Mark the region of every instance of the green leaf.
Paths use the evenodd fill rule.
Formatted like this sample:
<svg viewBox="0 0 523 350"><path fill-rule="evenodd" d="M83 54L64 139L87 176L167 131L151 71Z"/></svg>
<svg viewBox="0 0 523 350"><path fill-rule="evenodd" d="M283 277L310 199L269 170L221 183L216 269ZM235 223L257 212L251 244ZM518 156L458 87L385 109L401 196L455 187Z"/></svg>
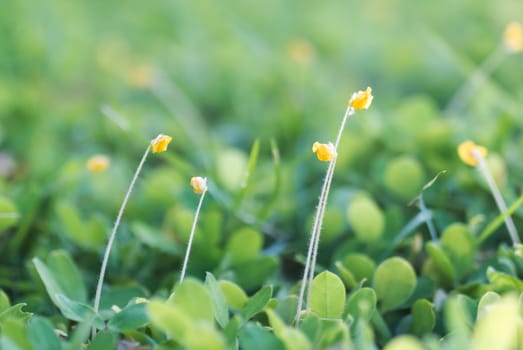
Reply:
<svg viewBox="0 0 523 350"><path fill-rule="evenodd" d="M98 333L92 342L88 346L87 350L100 350L117 349L117 344L118 342L117 335L114 333L106 331L103 331Z"/></svg>
<svg viewBox="0 0 523 350"><path fill-rule="evenodd" d="M443 283L445 287L449 288L452 287L456 278L456 274L453 266L450 260L440 247L436 244L432 242L428 242L425 246L426 250L432 261L436 270L437 276L441 283Z"/></svg>
<svg viewBox="0 0 523 350"><path fill-rule="evenodd" d="M192 326L185 335L182 343L186 349L195 350L226 350L225 342L221 334L214 329L212 324L208 324L196 323L193 328Z"/></svg>
<svg viewBox="0 0 523 350"><path fill-rule="evenodd" d="M372 199L365 195L355 196L349 204L347 211L348 220L358 238L362 241L370 243L379 240L383 234L385 226L385 218L383 213L376 203Z"/></svg>
<svg viewBox="0 0 523 350"><path fill-rule="evenodd" d="M29 341L27 333L27 328L26 323L16 319L7 319L2 324L0 336L0 349L19 350L31 350L33 349Z"/></svg>
<svg viewBox="0 0 523 350"><path fill-rule="evenodd" d="M347 287L352 289L357 288L358 285L356 279L352 273L352 272L347 269L340 261L336 261L335 265L339 272L339 275Z"/></svg>
<svg viewBox="0 0 523 350"><path fill-rule="evenodd" d="M265 309L265 313L266 313L270 324L272 328L274 333L278 336L282 333L286 326L285 324L274 310L270 309L266 308L268 309Z"/></svg>
<svg viewBox="0 0 523 350"><path fill-rule="evenodd" d="M422 343L414 337L410 335L402 335L395 338L388 343L384 348L384 350L423 350L425 349Z"/></svg>
<svg viewBox="0 0 523 350"><path fill-rule="evenodd" d="M205 321L213 324L215 315L214 302L208 289L200 282L192 278L188 278L176 286L173 293L169 299L169 301L178 306L181 311L195 321Z"/></svg>
<svg viewBox="0 0 523 350"><path fill-rule="evenodd" d="M393 257L382 262L377 268L374 275L373 284L375 290L382 310L385 311L393 309L404 303L414 291L416 287L416 276L414 270L408 261L402 258L397 257Z"/></svg>
<svg viewBox="0 0 523 350"><path fill-rule="evenodd" d="M472 343L472 348L476 350L505 349L512 349L517 348L518 338L520 327L521 318L520 313L519 303L516 297L512 295L508 295L497 302L490 305L488 312L481 317L474 329Z"/></svg>
<svg viewBox="0 0 523 350"><path fill-rule="evenodd" d="M79 270L67 253L60 251L54 251L49 256L47 265L37 258L33 258L33 262L41 279L47 291L49 296L55 305L60 306L56 298L57 294L65 295L69 299L81 302L85 302L86 298L86 288Z"/></svg>
<svg viewBox="0 0 523 350"><path fill-rule="evenodd" d="M308 339L305 336L305 335L298 330L290 327L286 327L278 336L284 344L286 350L307 350L312 349L312 346Z"/></svg>
<svg viewBox="0 0 523 350"><path fill-rule="evenodd" d="M7 229L11 227L17 223L20 216L16 207L14 203L8 199L4 197L0 197L0 235Z"/></svg>
<svg viewBox="0 0 523 350"><path fill-rule="evenodd" d="M218 283L220 288L222 292L225 297L227 304L231 307L238 310L242 309L248 301L248 297L244 291L236 284L230 281L224 280L220 280Z"/></svg>
<svg viewBox="0 0 523 350"><path fill-rule="evenodd" d="M412 320L411 331L415 336L421 337L426 334L430 333L433 329L435 325L435 313L433 308L433 304L427 300L423 299L419 299L413 304L412 309Z"/></svg>
<svg viewBox="0 0 523 350"><path fill-rule="evenodd" d="M88 237L87 230L85 224L78 211L73 204L67 201L61 201L55 204L55 211L58 218L64 228L63 233L70 239L77 244L82 245L88 245L86 238Z"/></svg>
<svg viewBox="0 0 523 350"><path fill-rule="evenodd" d="M270 309L266 309L265 312L267 315L270 324L273 329L274 333L284 344L286 350L307 350L312 348L312 347L306 336L303 333L296 329L286 326L276 313Z"/></svg>
<svg viewBox="0 0 523 350"><path fill-rule="evenodd" d="M252 296L245 305L241 312L242 317L247 321L248 320L257 314L263 311L263 310L268 303L272 295L272 286L265 286Z"/></svg>
<svg viewBox="0 0 523 350"><path fill-rule="evenodd" d="M104 321L99 317L91 306L70 299L66 296L62 294L56 294L55 297L57 304L56 304L62 313L67 319L79 322L89 323L100 329L105 327Z"/></svg>
<svg viewBox="0 0 523 350"><path fill-rule="evenodd" d="M323 325L320 319L316 314L312 313L307 313L303 318L300 323L299 327L301 332L307 336L311 343L316 345L319 342L322 335Z"/></svg>
<svg viewBox="0 0 523 350"><path fill-rule="evenodd" d="M345 256L342 261L343 265L351 272L355 279L358 284L364 279L370 281L372 280L374 272L376 268L375 262L366 255L357 253L353 253Z"/></svg>
<svg viewBox="0 0 523 350"><path fill-rule="evenodd" d="M176 340L181 341L186 333L192 326L192 321L189 315L188 315L178 306L166 301L152 300L147 304L146 308L148 316L152 324L167 333Z"/></svg>
<svg viewBox="0 0 523 350"><path fill-rule="evenodd" d="M100 309L103 310L110 309L114 305L123 308L128 305L130 301L134 298L142 297L143 298L147 297L147 293L143 286L136 285L132 285L128 286L120 286L114 287L110 289L104 290L101 300Z"/></svg>
<svg viewBox="0 0 523 350"><path fill-rule="evenodd" d="M87 298L87 293L85 284L80 270L67 252L61 250L57 250L50 253L47 259L47 264L50 270L51 270L62 290L64 295L73 300L81 302L86 302Z"/></svg>
<svg viewBox="0 0 523 350"><path fill-rule="evenodd" d="M338 276L328 271L324 271L314 278L312 285L311 295L310 298L311 310L317 314L321 318L332 318L330 319L340 318L343 312L346 298L346 291L343 283Z"/></svg>
<svg viewBox="0 0 523 350"><path fill-rule="evenodd" d="M322 326L321 336L319 344L317 344L317 348L326 348L330 347L335 346L345 349L350 348L350 340L349 329L346 323L340 319L336 320L328 319L321 320Z"/></svg>
<svg viewBox="0 0 523 350"><path fill-rule="evenodd" d="M275 309L277 313L281 318L285 324L291 325L296 315L297 308L298 304L298 297L294 295L290 295L280 300L277 305Z"/></svg>
<svg viewBox="0 0 523 350"><path fill-rule="evenodd" d="M109 330L120 333L141 328L148 324L148 318L146 312L146 303L138 303L136 304L131 304L125 307L113 317L112 317L107 326Z"/></svg>
<svg viewBox="0 0 523 350"><path fill-rule="evenodd" d="M489 309L491 305L496 303L501 299L500 295L494 292L489 291L482 296L478 304L477 313L477 319L479 320L483 315L487 314Z"/></svg>
<svg viewBox="0 0 523 350"><path fill-rule="evenodd" d="M246 227L234 232L229 239L227 243L226 250L230 256L232 265L236 265L255 258L263 246L263 237L260 232L249 227Z"/></svg>
<svg viewBox="0 0 523 350"><path fill-rule="evenodd" d="M136 222L131 225L131 232L144 244L150 247L166 253L178 256L182 255L182 250L179 245L178 245L171 240L164 236L161 232L139 222Z"/></svg>
<svg viewBox="0 0 523 350"><path fill-rule="evenodd" d="M273 350L285 350L283 344L275 335L259 325L249 322L242 328L239 334L239 342L240 348L244 349L255 350L265 350L269 349Z"/></svg>
<svg viewBox="0 0 523 350"><path fill-rule="evenodd" d="M368 322L371 320L373 315L376 310L377 298L376 294L374 290L370 288L362 288L357 290L349 296L345 309L345 313L352 316L356 319L362 319Z"/></svg>
<svg viewBox="0 0 523 350"><path fill-rule="evenodd" d="M0 290L0 314L5 310L10 307L10 303L8 295L1 289Z"/></svg>
<svg viewBox="0 0 523 350"><path fill-rule="evenodd" d="M91 333L92 328L90 322L83 322L78 324L74 330L74 331L70 337L70 341L62 346L66 350L75 350L82 349L84 345L87 341Z"/></svg>
<svg viewBox="0 0 523 350"><path fill-rule="evenodd" d="M60 341L54 330L53 324L48 320L42 317L34 316L31 320L28 326L28 337L29 341L34 349L43 350L56 350L61 349Z"/></svg>
<svg viewBox="0 0 523 350"><path fill-rule="evenodd" d="M473 266L475 251L474 238L467 228L467 227L461 224L453 224L446 228L441 237L441 247L442 249L448 257L453 267L456 274L456 278L458 279L465 275Z"/></svg>
<svg viewBox="0 0 523 350"><path fill-rule="evenodd" d="M258 287L261 285L275 273L277 269L279 261L275 256L258 256L257 258L244 262L232 268L234 272L236 281L240 286L246 290L250 290Z"/></svg>
<svg viewBox="0 0 523 350"><path fill-rule="evenodd" d="M516 291L520 293L523 292L523 282L517 278L505 273L496 271L493 267L487 267L487 277L489 281L492 285L495 291L501 293L509 291Z"/></svg>
<svg viewBox="0 0 523 350"><path fill-rule="evenodd" d="M216 309L215 316L216 320L223 329L229 321L229 311L227 303L223 292L215 278L211 273L207 272L206 277L205 283L210 292L214 305L215 311Z"/></svg>
<svg viewBox="0 0 523 350"><path fill-rule="evenodd" d="M26 312L21 309L27 305L28 304L22 303L20 303L13 306L9 307L1 312L0 313L0 324L6 320L11 319L13 319L24 322L28 320L32 315L31 313Z"/></svg>

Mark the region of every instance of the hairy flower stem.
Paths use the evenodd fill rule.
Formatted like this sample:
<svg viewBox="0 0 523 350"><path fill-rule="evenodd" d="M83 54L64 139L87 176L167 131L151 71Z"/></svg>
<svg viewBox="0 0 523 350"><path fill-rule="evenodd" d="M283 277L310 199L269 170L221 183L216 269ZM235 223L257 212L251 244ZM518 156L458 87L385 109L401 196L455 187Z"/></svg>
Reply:
<svg viewBox="0 0 523 350"><path fill-rule="evenodd" d="M202 192L195 214L190 234L185 256L181 273L180 278L180 283L183 282L185 275L188 263L190 253L193 239L195 234L196 226L199 217L200 209L201 209L204 198L207 191L206 190Z"/></svg>
<svg viewBox="0 0 523 350"><path fill-rule="evenodd" d="M99 275L96 291L94 303L94 309L96 313L99 311L103 283L108 262L109 257L111 250L116 234L118 228L126 206L130 196L139 174L151 149L151 145L149 145L146 150L136 170L120 208L115 222L107 244ZM96 334L96 328L93 327L92 332L93 339Z"/></svg>
<svg viewBox="0 0 523 350"><path fill-rule="evenodd" d="M489 170L484 157L476 150L472 150L472 154L478 162L477 168L482 174L485 178L487 182L496 203L501 214L505 213L507 211L507 207L502 196L500 191L496 184L494 179ZM512 241L513 245L519 244L521 243L514 222L509 214L504 220L508 231Z"/></svg>
<svg viewBox="0 0 523 350"><path fill-rule="evenodd" d="M309 309L310 305L310 296L316 261L319 243L320 233L327 202L336 162L336 157L330 161L324 181L318 204L313 226L306 260L304 273L300 290L300 294L298 300L298 304L295 327L299 326L305 293L306 288L307 290L307 295L306 308ZM337 150L345 124L348 119L354 113L355 109L349 106L345 113L334 146Z"/></svg>

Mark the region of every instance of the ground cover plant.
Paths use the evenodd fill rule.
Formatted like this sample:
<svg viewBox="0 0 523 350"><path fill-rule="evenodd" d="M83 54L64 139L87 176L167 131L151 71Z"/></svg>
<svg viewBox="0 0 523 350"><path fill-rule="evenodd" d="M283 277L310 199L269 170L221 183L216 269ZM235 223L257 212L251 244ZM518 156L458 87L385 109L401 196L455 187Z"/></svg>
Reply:
<svg viewBox="0 0 523 350"><path fill-rule="evenodd" d="M3 3L0 19L0 349L393 349L515 349L523 346L523 247L520 242L523 225L523 107L523 28L523 5L520 1L439 3L331 1L327 4L316 2L155 1L122 3L19 0Z"/></svg>

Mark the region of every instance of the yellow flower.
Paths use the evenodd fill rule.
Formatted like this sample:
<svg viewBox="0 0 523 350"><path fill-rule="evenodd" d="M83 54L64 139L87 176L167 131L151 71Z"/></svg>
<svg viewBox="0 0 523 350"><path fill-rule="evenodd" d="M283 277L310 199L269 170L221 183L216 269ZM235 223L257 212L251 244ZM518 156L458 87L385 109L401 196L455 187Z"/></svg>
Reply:
<svg viewBox="0 0 523 350"><path fill-rule="evenodd" d="M132 86L139 88L146 88L151 86L154 78L154 70L152 66L145 64L141 64L133 67L132 68L129 73L128 79Z"/></svg>
<svg viewBox="0 0 523 350"><path fill-rule="evenodd" d="M287 49L287 54L291 61L298 64L302 65L306 65L310 63L314 57L314 50L312 46L307 41L300 39L295 39L288 44Z"/></svg>
<svg viewBox="0 0 523 350"><path fill-rule="evenodd" d="M163 134L159 134L156 138L151 141L152 153L160 153L166 151L168 144L172 141L172 137Z"/></svg>
<svg viewBox="0 0 523 350"><path fill-rule="evenodd" d="M207 178L199 177L192 177L190 181L191 186L192 186L195 193L200 194L205 193L203 192L207 191Z"/></svg>
<svg viewBox="0 0 523 350"><path fill-rule="evenodd" d="M88 170L94 173L102 172L106 170L109 166L110 165L110 161L108 157L104 155L95 155L88 159L86 166Z"/></svg>
<svg viewBox="0 0 523 350"><path fill-rule="evenodd" d="M350 107L354 108L356 110L364 109L368 109L370 106L372 102L373 98L372 94L372 90L369 86L365 91L359 91L353 94L349 102Z"/></svg>
<svg viewBox="0 0 523 350"><path fill-rule="evenodd" d="M517 22L513 22L506 26L504 33L504 38L503 36L505 46L512 52L518 52L523 50L523 28L521 24Z"/></svg>
<svg viewBox="0 0 523 350"><path fill-rule="evenodd" d="M484 158L487 156L488 152L487 148L477 145L473 142L469 140L464 142L459 145L457 150L459 156L463 162L469 165L476 166L478 165L478 159L476 158L476 154Z"/></svg>
<svg viewBox="0 0 523 350"><path fill-rule="evenodd" d="M332 143L324 144L317 142L315 142L312 147L312 151L316 154L318 159L325 162L329 161L335 158L337 155L336 149Z"/></svg>

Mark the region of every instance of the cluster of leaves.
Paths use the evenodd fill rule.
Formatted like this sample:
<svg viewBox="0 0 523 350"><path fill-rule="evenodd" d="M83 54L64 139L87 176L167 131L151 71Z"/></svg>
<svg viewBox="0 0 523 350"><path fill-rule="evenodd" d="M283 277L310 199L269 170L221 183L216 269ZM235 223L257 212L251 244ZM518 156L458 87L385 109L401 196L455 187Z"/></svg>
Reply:
<svg viewBox="0 0 523 350"><path fill-rule="evenodd" d="M522 101L521 58L509 57L479 89L460 115L443 115L443 107L470 73L496 47L508 14L523 13L521 0L503 0L493 15L474 1L452 2L452 17L444 3L390 3L390 12L375 8L375 4L336 0L328 3L264 1L131 2L128 6L100 1L22 0L7 2L0 13L1 54L0 61L0 270L0 348L5 349L216 349L306 349L310 348L399 349L510 349L521 343L523 333L520 296L523 291L523 247L507 247L508 238L487 187L473 169L462 164L456 156L456 144L468 138L489 147L488 165L504 194L517 227L523 227L522 198L517 196L523 179ZM376 96L372 109L350 120L340 146L336 174L325 216L317 272L311 295L311 310L296 329L297 292L314 208L325 169L310 152L311 141L331 139L351 92L371 84ZM149 139L160 132L174 136L171 150L147 165L131 198L111 257L99 314L91 308L94 288L107 236L139 156ZM188 272L193 277L176 284L196 201L187 183L193 175L209 176L209 194L198 225ZM84 168L87 157L99 153L107 154L112 164L106 172L93 174ZM429 180L443 169L447 171L422 193L425 206L407 206ZM405 14L400 26L397 12ZM91 328L99 330L91 340Z"/></svg>

